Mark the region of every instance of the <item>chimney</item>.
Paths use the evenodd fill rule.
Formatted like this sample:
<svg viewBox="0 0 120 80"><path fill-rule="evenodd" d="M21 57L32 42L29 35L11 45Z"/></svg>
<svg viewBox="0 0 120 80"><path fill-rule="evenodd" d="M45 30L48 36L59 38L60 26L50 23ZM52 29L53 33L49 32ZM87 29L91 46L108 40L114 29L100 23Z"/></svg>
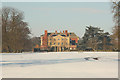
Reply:
<svg viewBox="0 0 120 80"><path fill-rule="evenodd" d="M47 30L45 30L45 34L47 37Z"/></svg>
<svg viewBox="0 0 120 80"><path fill-rule="evenodd" d="M55 31L55 34L57 34L57 31Z"/></svg>
<svg viewBox="0 0 120 80"><path fill-rule="evenodd" d="M63 32L64 34L64 29Z"/></svg>
<svg viewBox="0 0 120 80"><path fill-rule="evenodd" d="M68 32L66 29L65 31L66 37Z"/></svg>

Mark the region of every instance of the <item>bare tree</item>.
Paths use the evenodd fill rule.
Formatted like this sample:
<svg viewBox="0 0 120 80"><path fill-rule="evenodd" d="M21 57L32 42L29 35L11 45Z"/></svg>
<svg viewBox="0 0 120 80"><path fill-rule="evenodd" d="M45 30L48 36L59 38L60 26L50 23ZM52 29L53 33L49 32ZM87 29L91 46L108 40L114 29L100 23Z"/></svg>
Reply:
<svg viewBox="0 0 120 80"><path fill-rule="evenodd" d="M29 34L30 34L30 30L29 30L27 22L24 22L23 19L24 19L23 12L20 11L16 9L8 7L3 7L2 10L2 46L3 52L18 52L25 49L25 48L29 46L30 39Z"/></svg>
<svg viewBox="0 0 120 80"><path fill-rule="evenodd" d="M117 41L120 41L120 1L117 0L113 2L112 5L112 12L114 16L113 17L113 21L115 22L115 26L113 28L112 43L113 41L114 47L115 48L116 48L120 47L120 43Z"/></svg>
<svg viewBox="0 0 120 80"><path fill-rule="evenodd" d="M0 54L2 51L2 16L1 18L2 15L1 10L1 6L0 8Z"/></svg>
<svg viewBox="0 0 120 80"><path fill-rule="evenodd" d="M36 47L34 46L38 45L40 46L41 45L41 41L40 37L34 37L32 38L31 39L32 43L32 47Z"/></svg>

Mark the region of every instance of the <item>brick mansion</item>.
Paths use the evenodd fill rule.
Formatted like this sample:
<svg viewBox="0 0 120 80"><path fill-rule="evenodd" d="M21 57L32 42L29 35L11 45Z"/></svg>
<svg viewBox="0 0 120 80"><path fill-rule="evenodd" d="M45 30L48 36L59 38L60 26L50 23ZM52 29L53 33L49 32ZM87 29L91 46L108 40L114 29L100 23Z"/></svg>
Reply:
<svg viewBox="0 0 120 80"><path fill-rule="evenodd" d="M75 33L71 32L69 32L66 30L62 32L60 32L62 31L58 32L57 31L49 33L47 30L45 30L43 35L40 36L40 41L41 43L36 45L33 49L34 52L41 51L57 51L55 52L64 51L77 50L77 45L79 38Z"/></svg>

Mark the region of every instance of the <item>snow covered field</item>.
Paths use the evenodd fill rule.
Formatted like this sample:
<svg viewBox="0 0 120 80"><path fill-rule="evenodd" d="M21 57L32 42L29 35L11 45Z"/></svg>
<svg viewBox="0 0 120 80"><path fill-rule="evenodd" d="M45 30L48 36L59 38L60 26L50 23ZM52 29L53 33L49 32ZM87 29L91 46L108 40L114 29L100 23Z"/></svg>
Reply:
<svg viewBox="0 0 120 80"><path fill-rule="evenodd" d="M116 52L47 52L43 53L6 53L0 54L0 57L2 54L2 61L0 61L0 67L2 67L2 77L5 78L117 78L118 76L118 53ZM94 58L98 58L98 60L92 59Z"/></svg>

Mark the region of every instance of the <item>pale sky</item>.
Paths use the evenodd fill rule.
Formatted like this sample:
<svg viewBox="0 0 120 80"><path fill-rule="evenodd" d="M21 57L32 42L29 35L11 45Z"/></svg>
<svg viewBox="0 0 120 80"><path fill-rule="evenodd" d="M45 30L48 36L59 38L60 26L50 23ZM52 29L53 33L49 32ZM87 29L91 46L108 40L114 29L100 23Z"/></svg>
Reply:
<svg viewBox="0 0 120 80"><path fill-rule="evenodd" d="M2 6L7 6L16 8L24 12L25 19L23 20L27 22L29 22L28 23L33 35L31 36L39 36L44 33L44 30L48 30L48 32L52 32L56 30L60 31L67 30L70 32L75 32L79 37L83 37L83 34L84 36L86 26L92 25L95 26L100 27L100 28L105 30L105 32L112 32L112 27L114 26L113 19L113 15L111 12L111 3L109 2L15 2L6 2L2 3Z"/></svg>

